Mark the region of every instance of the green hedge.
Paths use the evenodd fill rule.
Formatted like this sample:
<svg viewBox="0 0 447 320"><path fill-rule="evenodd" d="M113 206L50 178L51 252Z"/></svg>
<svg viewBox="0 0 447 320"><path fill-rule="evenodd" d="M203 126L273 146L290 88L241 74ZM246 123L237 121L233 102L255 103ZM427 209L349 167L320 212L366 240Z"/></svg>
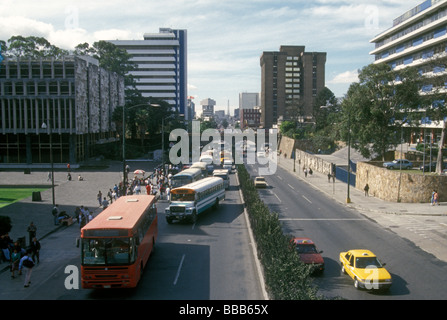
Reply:
<svg viewBox="0 0 447 320"><path fill-rule="evenodd" d="M313 300L322 299L317 294L318 288L312 284L312 280L310 277L311 269L301 262L297 253L291 243L292 236L288 235L284 235L277 213L271 213L269 209L260 198L251 178L244 165L238 165L238 175L242 192L256 243L260 261L263 267L266 287L271 299L278 300Z"/></svg>

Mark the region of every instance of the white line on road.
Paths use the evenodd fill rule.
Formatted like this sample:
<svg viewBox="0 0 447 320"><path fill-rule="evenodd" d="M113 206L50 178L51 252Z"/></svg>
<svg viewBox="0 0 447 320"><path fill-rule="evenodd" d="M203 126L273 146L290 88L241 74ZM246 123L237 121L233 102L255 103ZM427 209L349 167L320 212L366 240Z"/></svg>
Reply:
<svg viewBox="0 0 447 320"><path fill-rule="evenodd" d="M312 201L308 199L308 198L303 195L301 196L310 203L312 203Z"/></svg>
<svg viewBox="0 0 447 320"><path fill-rule="evenodd" d="M295 189L292 185L288 184L288 185L291 189L295 190Z"/></svg>
<svg viewBox="0 0 447 320"><path fill-rule="evenodd" d="M185 254L183 254L180 264L178 268L176 276L174 281L173 283L175 286L177 282L179 277L182 266L185 256Z"/></svg>

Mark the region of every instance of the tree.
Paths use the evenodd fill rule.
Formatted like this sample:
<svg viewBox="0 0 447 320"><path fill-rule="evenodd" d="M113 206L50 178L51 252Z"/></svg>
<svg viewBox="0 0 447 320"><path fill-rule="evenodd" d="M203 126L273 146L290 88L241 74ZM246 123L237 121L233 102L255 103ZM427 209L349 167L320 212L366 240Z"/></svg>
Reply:
<svg viewBox="0 0 447 320"><path fill-rule="evenodd" d="M87 55L93 57L99 61L100 66L110 71L115 72L119 75L123 76L130 80L133 78L129 74L130 71L135 70L135 64L130 60L131 56L125 49L119 47L112 43L107 41L102 40L94 43L92 47L87 43L78 44L75 48L74 55ZM133 81L130 81L128 84Z"/></svg>
<svg viewBox="0 0 447 320"><path fill-rule="evenodd" d="M395 72L386 64L371 64L359 71L359 82L352 83L342 104L342 115L339 123L341 136L346 142L351 137L353 147L359 151L364 157L369 157L373 154L379 154L383 160L386 151L400 143L401 132L404 126L417 126L419 122L415 121L420 116L414 111L420 109L422 100L419 94L419 88L421 79L416 69L409 67Z"/></svg>
<svg viewBox="0 0 447 320"><path fill-rule="evenodd" d="M438 123L443 122L441 133L441 138L439 144L439 149L436 164L436 173L441 174L443 169L443 147L445 143L445 135L447 127L447 121L446 117L447 109L445 88L447 83L447 77L445 73L447 65L447 58L443 55L437 55L432 57L423 68L433 76L425 78L422 87L426 101L425 105L427 106L424 111L424 117ZM436 52L445 52L445 47L441 46L435 49Z"/></svg>
<svg viewBox="0 0 447 320"><path fill-rule="evenodd" d="M9 45L7 47L5 42L2 40L2 51L5 51L5 56L10 57L29 58L34 59L38 59L44 57L50 57L59 58L63 56L68 54L68 51L51 44L49 41L42 37L31 36L25 37L18 35L16 36L12 36L8 41Z"/></svg>
<svg viewBox="0 0 447 320"><path fill-rule="evenodd" d="M315 100L313 108L313 116L315 123L315 131L318 131L326 129L325 131L329 131L333 122L334 117L338 110L339 106L336 98L332 91L325 86L318 94Z"/></svg>
<svg viewBox="0 0 447 320"><path fill-rule="evenodd" d="M9 233L12 228L11 220L9 216L0 216L0 236L5 234Z"/></svg>

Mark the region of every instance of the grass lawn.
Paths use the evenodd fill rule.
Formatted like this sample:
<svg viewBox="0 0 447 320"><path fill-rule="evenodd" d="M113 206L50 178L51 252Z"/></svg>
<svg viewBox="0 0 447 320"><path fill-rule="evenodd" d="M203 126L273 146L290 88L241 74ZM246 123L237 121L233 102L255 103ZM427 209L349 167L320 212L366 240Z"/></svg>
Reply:
<svg viewBox="0 0 447 320"><path fill-rule="evenodd" d="M3 187L1 188L0 189L0 208L8 205L17 201L19 201L25 198L32 196L32 192L41 191L43 191L47 189L45 188L21 188L7 187Z"/></svg>

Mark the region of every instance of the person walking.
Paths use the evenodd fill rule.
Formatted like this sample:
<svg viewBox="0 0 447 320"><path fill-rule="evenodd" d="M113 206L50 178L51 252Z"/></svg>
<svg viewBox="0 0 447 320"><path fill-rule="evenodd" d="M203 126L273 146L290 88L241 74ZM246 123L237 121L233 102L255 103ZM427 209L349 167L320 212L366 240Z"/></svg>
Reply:
<svg viewBox="0 0 447 320"><path fill-rule="evenodd" d="M34 267L34 263L32 260L31 255L31 251L29 250L27 250L25 255L20 259L19 268L19 272L21 272L24 267L26 268L26 272L25 276L24 287L29 287L30 283L31 283L30 278L31 278L32 268Z"/></svg>
<svg viewBox="0 0 447 320"><path fill-rule="evenodd" d="M60 224L58 222L59 209L58 204L55 204L55 205L52 210L52 214L54 218L54 224L56 225Z"/></svg>
<svg viewBox="0 0 447 320"><path fill-rule="evenodd" d="M10 268L11 274L11 278L14 279L15 277L15 271L19 270L19 266L22 255L20 251L16 248L15 247L13 251L11 254L11 264Z"/></svg>
<svg viewBox="0 0 447 320"><path fill-rule="evenodd" d="M29 243L31 246L31 243L34 237L36 237L37 228L32 221L31 223L30 221L30 225L28 226L27 231L29 235Z"/></svg>
<svg viewBox="0 0 447 320"><path fill-rule="evenodd" d="M437 190L434 190L433 200L434 204L435 205L439 205L439 196Z"/></svg>
<svg viewBox="0 0 447 320"><path fill-rule="evenodd" d="M109 203L106 198L107 197L104 197L102 203L103 209L106 209L108 207Z"/></svg>
<svg viewBox="0 0 447 320"><path fill-rule="evenodd" d="M30 245L31 255L32 253L32 259L37 265L40 261L40 251L41 247L40 242L36 239L38 238L34 237Z"/></svg>
<svg viewBox="0 0 447 320"><path fill-rule="evenodd" d="M369 186L367 183L364 188L365 195L367 198L369 190Z"/></svg>
<svg viewBox="0 0 447 320"><path fill-rule="evenodd" d="M99 206L101 206L102 202L101 204L102 198L102 192L99 190L97 195L97 199L99 203Z"/></svg>

